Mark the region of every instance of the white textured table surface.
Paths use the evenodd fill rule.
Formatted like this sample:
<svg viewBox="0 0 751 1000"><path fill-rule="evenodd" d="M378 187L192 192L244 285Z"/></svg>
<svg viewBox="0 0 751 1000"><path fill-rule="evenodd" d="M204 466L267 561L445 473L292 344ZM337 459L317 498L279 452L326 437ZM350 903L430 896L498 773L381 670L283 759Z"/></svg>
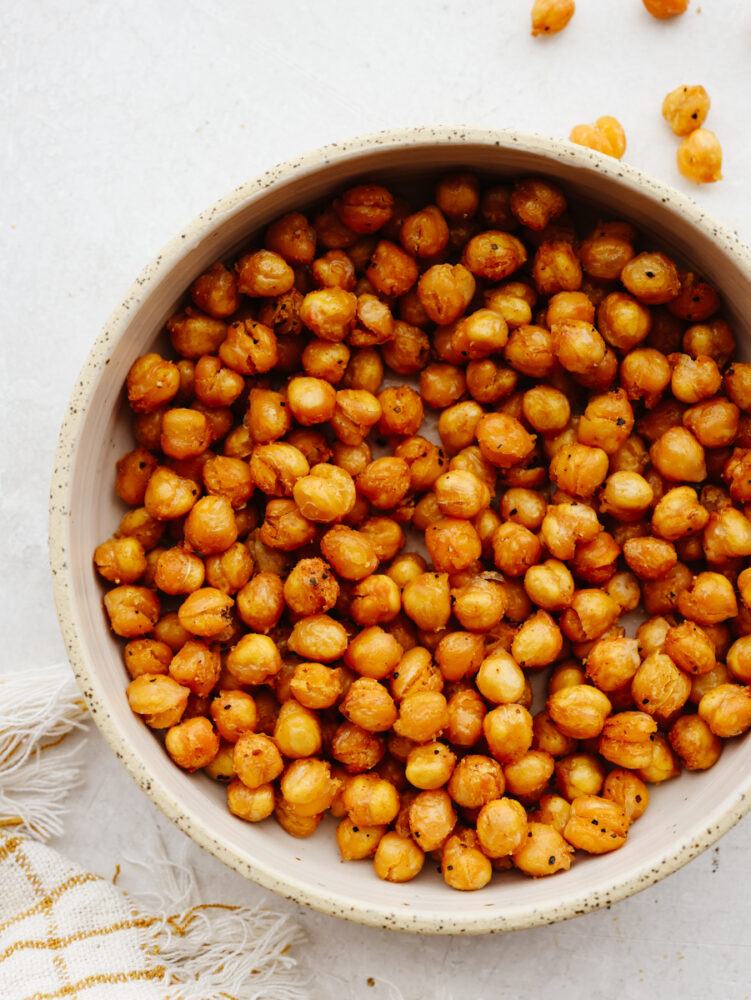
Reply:
<svg viewBox="0 0 751 1000"><path fill-rule="evenodd" d="M751 132L749 126L751 10L745 0L693 0L686 16L672 22L656 23L636 0L578 0L577 15L561 36L534 42L529 35L529 0L400 0L261 3L257 0L37 0L0 6L0 119L2 126L0 421L3 597L0 605L3 645L1 671L63 658L49 580L46 545L47 489L59 424L76 374L107 315L138 271L183 224L220 196L277 161L333 140L394 126L440 123L510 126L566 137L571 125L614 113L626 127L629 161L686 190L675 166L676 141L659 116L663 94L681 83L703 83L712 96L711 126L724 144L724 181L688 193L751 242ZM748 997L751 962L747 930L751 892L751 818L742 822L716 847L664 882L608 910L548 928L484 939L420 939L345 924L276 899L203 854L161 816L122 770L96 731L90 733L83 785L74 793L65 835L54 845L99 873L109 876L125 855L147 859L160 836L170 855L192 866L206 895L237 901L259 901L296 913L311 937L303 958L317 974L311 998L392 996L390 981L410 1000L431 1000L444 990L455 998L614 996ZM125 864L123 885L146 885L150 876Z"/></svg>

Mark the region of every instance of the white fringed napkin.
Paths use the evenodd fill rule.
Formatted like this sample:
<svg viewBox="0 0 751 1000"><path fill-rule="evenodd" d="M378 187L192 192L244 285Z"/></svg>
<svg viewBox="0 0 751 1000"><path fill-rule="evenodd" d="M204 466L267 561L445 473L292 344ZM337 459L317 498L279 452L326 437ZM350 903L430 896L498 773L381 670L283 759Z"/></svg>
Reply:
<svg viewBox="0 0 751 1000"><path fill-rule="evenodd" d="M95 874L89 873L38 841L61 833L65 797L78 780L77 753L62 746L71 728L85 728L85 708L67 664L0 677L0 997L6 1000L203 1000L306 1000L311 992L288 949L302 940L302 931L287 916L261 907L249 908L197 902L191 872L164 859L148 860L158 886L155 905L144 907Z"/></svg>

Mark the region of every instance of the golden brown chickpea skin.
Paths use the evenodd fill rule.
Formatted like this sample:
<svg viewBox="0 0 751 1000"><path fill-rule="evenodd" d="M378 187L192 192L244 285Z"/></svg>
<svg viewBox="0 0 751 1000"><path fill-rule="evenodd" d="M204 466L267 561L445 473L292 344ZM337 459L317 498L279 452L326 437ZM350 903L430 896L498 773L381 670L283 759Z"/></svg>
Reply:
<svg viewBox="0 0 751 1000"><path fill-rule="evenodd" d="M196 359L205 354L214 354L226 336L226 324L218 320L202 314L189 307L169 319L166 325L174 348L183 358Z"/></svg>
<svg viewBox="0 0 751 1000"><path fill-rule="evenodd" d="M117 473L116 484L116 491L119 497L127 504L131 506L140 506L143 502L149 479L159 464L157 458L144 448L139 447L124 455L116 464Z"/></svg>
<svg viewBox="0 0 751 1000"><path fill-rule="evenodd" d="M294 284L295 278L293 269L280 254L270 250L261 250L242 256L234 267L237 273L237 288L240 293L253 298L270 297L282 295L290 291Z"/></svg>
<svg viewBox="0 0 751 1000"><path fill-rule="evenodd" d="M627 290L639 301L647 305L657 305L669 302L680 294L680 280L676 266L668 257L658 252L643 252L632 258L621 270L620 278Z"/></svg>
<svg viewBox="0 0 751 1000"><path fill-rule="evenodd" d="M577 753L557 761L555 766L556 786L561 796L570 802L579 795L591 794L598 795L602 789L605 778L606 770L600 758L589 754Z"/></svg>
<svg viewBox="0 0 751 1000"><path fill-rule="evenodd" d="M532 274L536 289L542 295L553 295L562 291L575 291L580 288L582 281L582 273L580 264L572 245L564 240L555 240L548 242L543 242L536 251L532 267Z"/></svg>
<svg viewBox="0 0 751 1000"><path fill-rule="evenodd" d="M651 506L655 493L647 480L637 472L619 471L608 476L600 496L599 510L603 513L610 514L620 521L630 523L638 521Z"/></svg>
<svg viewBox="0 0 751 1000"><path fill-rule="evenodd" d="M152 728L164 729L177 724L184 713L190 693L188 688L179 684L172 678L163 674L146 674L138 675L126 688L126 695L131 710L144 718L145 723Z"/></svg>
<svg viewBox="0 0 751 1000"><path fill-rule="evenodd" d="M603 586L604 591L612 597L621 608L621 615L637 609L641 602L641 588L640 583L634 574L629 571L618 571Z"/></svg>
<svg viewBox="0 0 751 1000"><path fill-rule="evenodd" d="M426 333L417 327L399 320L394 323L394 334L390 341L382 345L382 356L385 363L392 371L402 375L414 375L421 371L429 357L430 349L430 341Z"/></svg>
<svg viewBox="0 0 751 1000"><path fill-rule="evenodd" d="M751 499L751 451L736 447L727 461L722 471L722 477L729 485L729 491L732 499L747 505Z"/></svg>
<svg viewBox="0 0 751 1000"><path fill-rule="evenodd" d="M279 218L267 229L264 240L265 248L283 257L289 264L298 265L306 265L312 262L315 254L316 234L315 230L308 222L305 216L297 212L291 212Z"/></svg>
<svg viewBox="0 0 751 1000"><path fill-rule="evenodd" d="M669 572L657 580L643 582L642 591L645 611L652 616L671 614L677 608L680 595L691 587L694 573L684 564L679 562Z"/></svg>
<svg viewBox="0 0 751 1000"><path fill-rule="evenodd" d="M607 452L599 447L592 447L584 444L576 443L560 449L555 453L550 463L549 472L550 478L560 490L571 496L586 500L591 497L607 477L609 464Z"/></svg>
<svg viewBox="0 0 751 1000"><path fill-rule="evenodd" d="M410 802L408 809L408 819L410 834L426 853L440 848L454 829L457 820L457 816L452 806L450 798L443 788L423 790Z"/></svg>
<svg viewBox="0 0 751 1000"><path fill-rule="evenodd" d="M547 328L552 328L553 323L564 322L572 320L594 323L595 317L595 305L585 292L579 291L562 291L552 295L547 304L546 321Z"/></svg>
<svg viewBox="0 0 751 1000"><path fill-rule="evenodd" d="M562 614L559 620L560 627L565 636L573 642L583 642L601 638L617 620L621 611L616 602L605 592L597 589L576 590L570 605Z"/></svg>
<svg viewBox="0 0 751 1000"><path fill-rule="evenodd" d="M524 264L527 259L526 249L521 241L509 233L496 230L490 230L475 235L467 242L462 255L462 263L474 276L494 281L501 281L509 276Z"/></svg>
<svg viewBox="0 0 751 1000"><path fill-rule="evenodd" d="M634 244L636 240L636 232L630 224L622 222L614 222L604 223L600 222L579 245L579 256L584 270L594 280L611 281L619 277L623 268L634 256Z"/></svg>
<svg viewBox="0 0 751 1000"><path fill-rule="evenodd" d="M678 560L675 546L670 542L658 538L640 537L630 539L625 542L623 548L623 555L629 567L640 580L655 580L661 578L675 566Z"/></svg>
<svg viewBox="0 0 751 1000"><path fill-rule="evenodd" d="M683 424L697 439L704 448L722 448L732 445L738 436L740 423L740 409L724 396L713 396L691 407L683 415Z"/></svg>
<svg viewBox="0 0 751 1000"><path fill-rule="evenodd" d="M375 246L365 272L367 277L377 292L385 296L399 296L406 293L417 281L419 273L418 266L414 258L393 242L381 239Z"/></svg>
<svg viewBox="0 0 751 1000"><path fill-rule="evenodd" d="M350 512L355 504L356 494L354 481L346 471L336 466L321 463L312 467L309 474L303 476L295 481L293 488L294 499L303 516L312 521L323 523L329 523L340 520Z"/></svg>
<svg viewBox="0 0 751 1000"><path fill-rule="evenodd" d="M302 377L298 376L290 380L287 389L287 404L295 420L303 426L310 426L328 421L333 415L336 407L337 393L333 386L324 379L307 376Z"/></svg>
<svg viewBox="0 0 751 1000"><path fill-rule="evenodd" d="M524 325L511 331L508 341L504 349L504 356L512 368L524 375L540 379L549 377L555 366L555 359L550 332L542 326Z"/></svg>
<svg viewBox="0 0 751 1000"><path fill-rule="evenodd" d="M727 666L732 679L748 684L751 679L751 638L750 634L743 634L735 641L727 652Z"/></svg>
<svg viewBox="0 0 751 1000"><path fill-rule="evenodd" d="M522 408L525 420L531 425L533 429L543 434L557 433L563 430L568 424L570 417L570 403L564 394L550 385L538 385L526 391L523 396Z"/></svg>
<svg viewBox="0 0 751 1000"><path fill-rule="evenodd" d="M449 219L468 219L475 215L479 206L479 184L477 179L472 173L458 172L444 175L437 183L435 189L436 203L441 212Z"/></svg>
<svg viewBox="0 0 751 1000"><path fill-rule="evenodd" d="M475 291L475 280L470 270L462 264L451 265L447 263L432 266L420 277L417 288L418 297L429 318L440 326L446 326L454 322L462 315L472 299Z"/></svg>
<svg viewBox="0 0 751 1000"><path fill-rule="evenodd" d="M359 325L349 336L349 343L355 347L371 347L376 344L384 343L393 339L396 329L394 318L388 304L373 294L363 292L358 295L356 318Z"/></svg>
<svg viewBox="0 0 751 1000"><path fill-rule="evenodd" d="M338 287L330 287L309 292L304 298L300 308L300 317L304 325L318 338L326 341L337 342L344 340L354 327L357 308L357 297L354 293Z"/></svg>
<svg viewBox="0 0 751 1000"><path fill-rule="evenodd" d="M720 509L711 512L702 536L703 552L708 563L722 565L730 560L751 555L751 523L742 513L732 506L725 506Z"/></svg>
<svg viewBox="0 0 751 1000"><path fill-rule="evenodd" d="M253 375L265 373L276 366L279 358L276 335L270 328L261 323L248 319L230 324L226 338L218 349L219 358L227 367L241 375Z"/></svg>
<svg viewBox="0 0 751 1000"><path fill-rule="evenodd" d="M555 324L550 333L552 353L566 370L576 375L587 375L605 359L606 347L604 340L592 324L578 320L569 320Z"/></svg>
<svg viewBox="0 0 751 1000"><path fill-rule="evenodd" d="M237 540L237 527L230 501L226 497L217 495L207 495L198 500L191 509L185 522L185 541L200 555L207 556L226 551Z"/></svg>
<svg viewBox="0 0 751 1000"><path fill-rule="evenodd" d="M344 663L359 675L378 679L383 679L391 675L402 657L403 652L402 648L394 637L377 625L367 627L352 638L344 653Z"/></svg>
<svg viewBox="0 0 751 1000"><path fill-rule="evenodd" d="M734 617L738 614L738 606L732 583L720 573L712 572L702 572L695 577L690 588L680 593L677 599L677 608L684 617L701 625L716 624Z"/></svg>
<svg viewBox="0 0 751 1000"><path fill-rule="evenodd" d="M138 446L150 451L158 451L160 447L161 423L166 407L161 407L151 412L134 414L132 421L132 428L133 436Z"/></svg>
<svg viewBox="0 0 751 1000"><path fill-rule="evenodd" d="M571 813L563 832L565 839L575 848L591 854L604 854L622 847L626 843L629 820L623 808L617 803L609 799L593 795L575 797L571 804Z"/></svg>
<svg viewBox="0 0 751 1000"><path fill-rule="evenodd" d="M174 595L191 593L203 585L205 577L205 569L204 564L200 557L182 545L173 548L164 550L159 556L155 567L154 580L155 585L166 594Z"/></svg>
<svg viewBox="0 0 751 1000"><path fill-rule="evenodd" d="M677 317L692 323L700 323L708 319L719 310L721 304L719 296L715 288L692 271L680 271L679 275L681 286L681 293L667 305L668 310Z"/></svg>
<svg viewBox="0 0 751 1000"><path fill-rule="evenodd" d="M444 449L449 455L453 455L464 448L475 444L477 427L484 414L482 407L474 401L464 401L444 409L440 416L438 424L438 431Z"/></svg>
<svg viewBox="0 0 751 1000"><path fill-rule="evenodd" d="M564 757L571 754L576 747L577 741L563 734L557 727L547 711L540 711L533 718L533 748L544 751L554 758Z"/></svg>
<svg viewBox="0 0 751 1000"><path fill-rule="evenodd" d="M519 421L506 413L492 413L483 415L476 424L475 435L483 457L495 467L506 470L519 463L529 456L534 447L535 435L530 435Z"/></svg>
<svg viewBox="0 0 751 1000"><path fill-rule="evenodd" d="M707 472L704 449L690 431L683 427L672 427L663 433L650 448L650 458L655 469L663 478L671 481L700 482L706 478Z"/></svg>
<svg viewBox="0 0 751 1000"><path fill-rule="evenodd" d="M349 817L345 816L338 825L335 834L339 850L343 860L362 860L374 855L380 841L387 831L387 826L383 825L366 827L355 825Z"/></svg>
<svg viewBox="0 0 751 1000"><path fill-rule="evenodd" d="M283 703L277 717L273 737L274 741L279 751L284 757L294 759L310 757L320 752L322 743L321 726L318 716L312 711L297 703L293 698Z"/></svg>
<svg viewBox="0 0 751 1000"><path fill-rule="evenodd" d="M284 802L300 816L317 816L330 807L341 787L341 779L332 776L329 762L312 757L295 760L287 766L279 784Z"/></svg>
<svg viewBox="0 0 751 1000"><path fill-rule="evenodd" d="M613 292L605 297L598 308L597 317L598 329L605 340L613 347L624 352L630 351L647 338L652 326L652 315L649 309L631 296L621 292Z"/></svg>
<svg viewBox="0 0 751 1000"><path fill-rule="evenodd" d="M295 550L307 545L317 537L316 525L302 516L294 501L290 499L270 500L265 510L263 523L260 528L258 536L262 543L272 549L278 549L286 552Z"/></svg>
<svg viewBox="0 0 751 1000"><path fill-rule="evenodd" d="M358 445L362 443L371 429L382 416L382 407L377 397L369 391L361 389L343 389L336 392L335 408L330 420L330 425L339 440L346 445Z"/></svg>
<svg viewBox="0 0 751 1000"><path fill-rule="evenodd" d="M421 436L416 435L403 440L393 449L394 457L401 458L408 464L410 473L410 489L416 491L429 490L446 468L446 459L442 451L432 442Z"/></svg>
<svg viewBox="0 0 751 1000"><path fill-rule="evenodd" d="M166 674L173 655L172 649L165 643L157 639L140 638L132 640L126 644L124 651L124 661L130 677L134 678L143 674Z"/></svg>
<svg viewBox="0 0 751 1000"><path fill-rule="evenodd" d="M685 85L676 88L664 98L662 106L662 115L674 133L679 136L685 136L703 125L710 107L710 99L704 87L700 85L689 86Z"/></svg>
<svg viewBox="0 0 751 1000"><path fill-rule="evenodd" d="M405 773L407 781L416 788L429 791L442 789L451 776L456 760L456 755L445 744L435 741L414 746L408 754ZM443 794L448 800L448 795L444 790Z"/></svg>
<svg viewBox="0 0 751 1000"><path fill-rule="evenodd" d="M751 690L748 686L729 683L722 683L707 691L700 700L698 706L698 714L716 737L730 738L743 734L751 725Z"/></svg>
<svg viewBox="0 0 751 1000"><path fill-rule="evenodd" d="M349 580L361 580L373 573L378 565L378 558L372 542L367 536L344 525L335 525L321 538L321 553L329 561L337 575Z"/></svg>
<svg viewBox="0 0 751 1000"><path fill-rule="evenodd" d="M606 695L597 688L584 684L578 684L557 691L548 698L547 710L556 726L563 734L575 739L588 739L598 736L612 707Z"/></svg>
<svg viewBox="0 0 751 1000"><path fill-rule="evenodd" d="M700 128L693 131L682 140L677 152L677 162L680 173L686 178L698 184L705 183L712 183L722 179L722 148L715 134L708 129Z"/></svg>
<svg viewBox="0 0 751 1000"><path fill-rule="evenodd" d="M517 761L531 748L533 735L531 715L522 704L502 704L488 712L483 721L483 730L489 750L493 757L503 765Z"/></svg>
<svg viewBox="0 0 751 1000"><path fill-rule="evenodd" d="M570 868L574 849L570 846L553 826L532 821L528 823L526 836L523 840L521 846L511 854L514 865L523 872L534 877L540 877L554 874L559 871L565 871Z"/></svg>
<svg viewBox="0 0 751 1000"><path fill-rule="evenodd" d="M579 442L588 446L601 448L609 455L614 454L630 435L634 425L634 416L632 408L623 389L617 389L604 394L591 397L578 425L578 434Z"/></svg>
<svg viewBox="0 0 751 1000"><path fill-rule="evenodd" d="M402 593L402 601L405 614L421 629L427 632L435 632L445 628L451 614L451 602L448 576L446 572L429 572L420 575L406 585Z"/></svg>
<svg viewBox="0 0 751 1000"><path fill-rule="evenodd" d="M322 209L313 220L313 224L316 234L317 242L326 249L346 249L358 241L358 235L341 221L332 204Z"/></svg>
<svg viewBox="0 0 751 1000"><path fill-rule="evenodd" d="M537 802L541 797L548 787L554 772L555 762L552 755L538 749L531 749L518 761L503 768L506 781L506 791L520 801L528 805Z"/></svg>
<svg viewBox="0 0 751 1000"><path fill-rule="evenodd" d="M414 257L425 258L431 258L438 255L446 248L449 238L449 231L444 216L436 205L429 205L417 212L407 216L402 223L400 231L400 240L405 250Z"/></svg>
<svg viewBox="0 0 751 1000"><path fill-rule="evenodd" d="M136 638L152 632L160 614L160 602L156 593L148 588L126 584L113 588L104 595L104 604L112 630L118 635L125 638Z"/></svg>
<svg viewBox="0 0 751 1000"><path fill-rule="evenodd" d="M643 814L649 803L649 793L643 781L631 771L624 769L615 769L609 773L605 781L602 791L603 798L616 802L624 811L629 822L634 822Z"/></svg>
<svg viewBox="0 0 751 1000"><path fill-rule="evenodd" d="M383 880L396 883L401 883L409 881L421 872L425 859L425 854L409 836L401 836L394 831L389 831L383 835L379 841L374 858L374 869L377 876Z"/></svg>
<svg viewBox="0 0 751 1000"><path fill-rule="evenodd" d="M586 675L596 687L607 693L617 691L630 683L640 666L639 650L637 639L625 638L602 638L595 643L586 659Z"/></svg>
<svg viewBox="0 0 751 1000"><path fill-rule="evenodd" d="M541 797L538 804L538 808L528 815L528 821L548 824L562 834L570 815L571 809L570 803L562 797L554 794L548 794Z"/></svg>
<svg viewBox="0 0 751 1000"><path fill-rule="evenodd" d="M208 271L197 278L191 286L190 293L194 303L200 309L214 319L221 319L229 316L236 311L239 305L237 282L235 275L220 262L216 262Z"/></svg>
<svg viewBox="0 0 751 1000"><path fill-rule="evenodd" d="M542 178L530 177L516 182L510 201L510 208L515 217L526 227L537 232L541 231L553 220L563 214L566 208L566 201L561 191L555 186Z"/></svg>
<svg viewBox="0 0 751 1000"><path fill-rule="evenodd" d="M148 515L155 520L174 520L185 516L193 506L200 494L200 487L192 480L181 476L164 466L159 466L149 479L144 498L144 506Z"/></svg>
<svg viewBox="0 0 751 1000"><path fill-rule="evenodd" d="M699 501L696 490L688 486L679 486L668 491L659 501L655 507L652 520L652 529L661 537L672 541L703 530L709 518L709 512Z"/></svg>
<svg viewBox="0 0 751 1000"><path fill-rule="evenodd" d="M611 116L602 116L593 123L574 126L570 133L569 140L574 143L589 148L618 159L622 157L626 148L626 138L624 130L619 121Z"/></svg>
<svg viewBox="0 0 751 1000"><path fill-rule="evenodd" d="M447 884L452 888L462 891L473 891L483 888L491 880L493 869L490 861L480 848L476 832L471 829L465 829L459 835L455 833L448 837L441 851L441 871Z"/></svg>
<svg viewBox="0 0 751 1000"><path fill-rule="evenodd" d="M371 517L362 524L360 529L373 543L379 561L392 559L405 545L405 535L400 525L393 518L385 517Z"/></svg>
<svg viewBox="0 0 751 1000"><path fill-rule="evenodd" d="M261 733L247 733L241 735L235 744L233 759L235 770L238 778L245 787L252 789L258 788L276 779L282 773L284 766L280 752L271 738Z"/></svg>
<svg viewBox="0 0 751 1000"><path fill-rule="evenodd" d="M714 319L709 322L692 325L683 334L681 346L684 352L695 358L702 354L713 358L719 367L723 368L736 352L736 342L729 324L724 319Z"/></svg>
<svg viewBox="0 0 751 1000"><path fill-rule="evenodd" d="M291 414L287 404L286 397L281 393L274 390L254 387L250 390L248 407L244 420L244 425L252 441L260 445L274 442L283 437L289 430L291 426Z"/></svg>
<svg viewBox="0 0 751 1000"><path fill-rule="evenodd" d="M575 0L535 0L532 7L531 16L533 37L542 35L555 34L563 30L568 24L575 12Z"/></svg>
<svg viewBox="0 0 751 1000"><path fill-rule="evenodd" d="M303 300L303 294L293 286L289 291L277 296L262 299L259 304L257 318L259 322L270 329L277 337L298 336L302 331L302 321L300 317L300 310Z"/></svg>
<svg viewBox="0 0 751 1000"><path fill-rule="evenodd" d="M194 636L211 637L219 635L232 623L231 609L235 601L229 596L214 588L205 587L192 592L181 605L178 610L178 617L181 625Z"/></svg>
<svg viewBox="0 0 751 1000"><path fill-rule="evenodd" d="M673 724L668 735L671 747L680 759L682 766L689 770L706 770L716 763L722 753L722 741L710 728L706 721L698 714L681 716Z"/></svg>
<svg viewBox="0 0 751 1000"><path fill-rule="evenodd" d="M444 517L428 526L425 532L425 543L434 566L439 573L456 573L468 567L482 555L482 544L475 528L470 522L461 518ZM414 603L417 594L425 590L424 597L428 597L431 586L421 578L408 586L417 588L414 594L410 591L410 604Z"/></svg>
<svg viewBox="0 0 751 1000"><path fill-rule="evenodd" d="M311 272L316 285L320 287L340 287L350 292L354 289L356 282L355 268L351 258L341 249L331 249L312 262Z"/></svg>
<svg viewBox="0 0 751 1000"><path fill-rule="evenodd" d="M622 360L620 368L620 379L629 399L634 400L643 399L647 409L653 408L657 403L670 382L671 376L670 364L662 353L651 348L637 348L628 352Z"/></svg>
<svg viewBox="0 0 751 1000"><path fill-rule="evenodd" d="M610 458L610 473L623 472L636 473L642 475L649 462L648 452L642 439L639 435L632 433Z"/></svg>
<svg viewBox="0 0 751 1000"><path fill-rule="evenodd" d="M689 696L691 684L689 677L677 668L671 659L664 653L660 652L652 654L644 660L634 676L631 685L631 691L634 702L640 710L647 712L660 722L664 722L672 717L683 707Z"/></svg>
<svg viewBox="0 0 751 1000"><path fill-rule="evenodd" d="M334 607L339 595L339 585L329 564L318 558L301 559L288 575L284 583L284 596L287 606L297 614L305 616L323 613Z"/></svg>
<svg viewBox="0 0 751 1000"><path fill-rule="evenodd" d="M255 701L252 696L241 690L220 690L211 702L209 711L220 736L229 743L234 744L246 733L255 732L258 722L258 715Z"/></svg>
<svg viewBox="0 0 751 1000"><path fill-rule="evenodd" d="M97 547L94 553L94 564L99 574L105 579L116 584L132 584L146 573L147 567L147 560L143 545L136 537L111 538Z"/></svg>
<svg viewBox="0 0 751 1000"><path fill-rule="evenodd" d="M420 375L420 394L424 403L433 408L442 410L457 402L466 390L466 380L464 371L456 365L448 364L433 363L424 368Z"/></svg>
<svg viewBox="0 0 751 1000"><path fill-rule="evenodd" d="M700 354L696 359L692 359L688 354L670 354L668 360L672 366L671 389L674 396L682 402L689 404L696 404L717 394L722 384L722 377L715 361L711 358Z"/></svg>
<svg viewBox="0 0 751 1000"><path fill-rule="evenodd" d="M389 387L380 392L377 398L382 411L378 427L381 434L385 436L408 436L416 434L423 420L424 411L422 401L418 393L409 387L404 385Z"/></svg>
<svg viewBox="0 0 751 1000"><path fill-rule="evenodd" d="M507 576L514 577L522 576L533 566L539 562L542 552L542 547L537 537L527 528L520 524L508 521L498 528L492 539L493 555L494 562L498 569Z"/></svg>
<svg viewBox="0 0 751 1000"><path fill-rule="evenodd" d="M476 576L471 580L459 587L452 589L453 613L460 625L470 631L484 633L493 628L499 623L506 609L506 593L504 585L493 579L487 579L481 576Z"/></svg>
<svg viewBox="0 0 751 1000"><path fill-rule="evenodd" d="M391 621L398 615L401 608L401 598L399 588L391 578L384 574L371 574L355 584L352 590L349 612L353 620L360 626L371 626Z"/></svg>
<svg viewBox="0 0 751 1000"><path fill-rule="evenodd" d="M218 753L219 747L219 737L206 717L194 717L168 728L165 739L165 748L174 762L189 772L208 766Z"/></svg>
<svg viewBox="0 0 751 1000"><path fill-rule="evenodd" d="M438 476L432 485L438 505L442 513L448 516L471 519L490 505L491 495L488 485L472 472L462 469L453 469Z"/></svg>
<svg viewBox="0 0 751 1000"><path fill-rule="evenodd" d="M180 375L177 366L172 362L164 359L157 353L149 353L136 359L129 371L126 380L128 401L132 410L137 414L152 413L172 400L177 393L180 385Z"/></svg>
<svg viewBox="0 0 751 1000"><path fill-rule="evenodd" d="M562 610L570 605L574 592L574 583L572 575L564 563L554 559L550 559L542 563L531 567L526 573L524 579L524 589L529 598L537 605L548 611L555 611Z"/></svg>
<svg viewBox="0 0 751 1000"><path fill-rule="evenodd" d="M334 211L344 225L354 233L369 234L378 230L391 219L394 208L394 197L385 187L373 184L361 184L347 190L333 202ZM319 238L322 237L318 226Z"/></svg>
<svg viewBox="0 0 751 1000"><path fill-rule="evenodd" d="M410 485L410 468L402 458L388 456L372 461L358 476L356 482L357 490L366 497L375 508L384 510L396 507L408 492Z"/></svg>

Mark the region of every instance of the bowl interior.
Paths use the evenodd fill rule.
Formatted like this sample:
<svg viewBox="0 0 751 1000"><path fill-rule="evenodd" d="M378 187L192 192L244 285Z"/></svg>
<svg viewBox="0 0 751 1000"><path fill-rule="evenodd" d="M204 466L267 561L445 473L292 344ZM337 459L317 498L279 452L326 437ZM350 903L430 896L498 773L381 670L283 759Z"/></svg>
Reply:
<svg viewBox="0 0 751 1000"><path fill-rule="evenodd" d="M532 880L511 872L497 878L479 894L461 894L447 888L429 861L419 879L400 887L377 880L369 864L342 864L333 838L333 821L327 821L307 840L291 839L272 821L250 826L229 814L223 787L200 775L188 776L173 765L152 732L131 713L124 695L127 680L119 642L109 633L101 602L102 592L91 566L92 549L113 532L124 510L114 491L114 461L133 446L122 386L133 359L157 344L166 319L174 312L191 281L215 260L230 258L276 216L319 199L362 178L407 185L449 169L468 168L498 178L539 172L562 182L568 194L587 203L604 218L626 218L719 287L742 354L748 355L751 288L743 248L734 248L732 235L701 220L698 207L635 171L568 145L513 134L413 132L322 151L261 178L205 213L145 271L98 340L76 389L61 440L52 498L52 556L61 621L76 673L102 732L133 775L170 818L221 859L267 887L331 913L374 924L428 932L480 932L516 928L568 917L638 890L697 854L745 812L744 797L751 783L751 741L729 741L719 763L708 774L688 774L653 790L651 806L631 831L626 846L608 857L579 858L570 872L552 879Z"/></svg>

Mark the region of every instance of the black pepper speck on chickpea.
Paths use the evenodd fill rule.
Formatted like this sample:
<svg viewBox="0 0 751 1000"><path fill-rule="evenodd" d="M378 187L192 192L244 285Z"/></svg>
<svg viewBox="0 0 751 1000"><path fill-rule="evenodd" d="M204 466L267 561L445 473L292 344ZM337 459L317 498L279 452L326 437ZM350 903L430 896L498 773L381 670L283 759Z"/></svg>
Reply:
<svg viewBox="0 0 751 1000"><path fill-rule="evenodd" d="M432 181L420 203L370 177L322 204L278 218L236 261L216 262L191 283L186 308L166 321L173 354L149 352L134 360L125 382L136 444L116 462L116 493L131 508L93 554L111 630L123 639L128 703L149 727L166 730L165 748L178 766L226 783L228 808L242 822L276 821L291 836L311 836L327 809L340 820L335 837L343 860L372 858L377 877L398 883L415 877L432 854L451 889L477 891L509 866L535 878L566 870L580 853L617 850L650 801L647 786L714 765L726 740L751 729L751 546L751 365L734 360L735 337L717 288L617 217L585 221L564 190L543 175L488 183L460 170ZM665 100L664 117L686 141L678 160L694 180L715 179L721 154L702 124L709 98L698 88L678 88ZM553 34L568 23L574 3L537 0L533 12L534 33ZM578 138L619 155L624 139L613 119L601 119ZM630 639L618 619L641 606L651 616ZM533 698L530 674L545 674L544 699Z"/></svg>

